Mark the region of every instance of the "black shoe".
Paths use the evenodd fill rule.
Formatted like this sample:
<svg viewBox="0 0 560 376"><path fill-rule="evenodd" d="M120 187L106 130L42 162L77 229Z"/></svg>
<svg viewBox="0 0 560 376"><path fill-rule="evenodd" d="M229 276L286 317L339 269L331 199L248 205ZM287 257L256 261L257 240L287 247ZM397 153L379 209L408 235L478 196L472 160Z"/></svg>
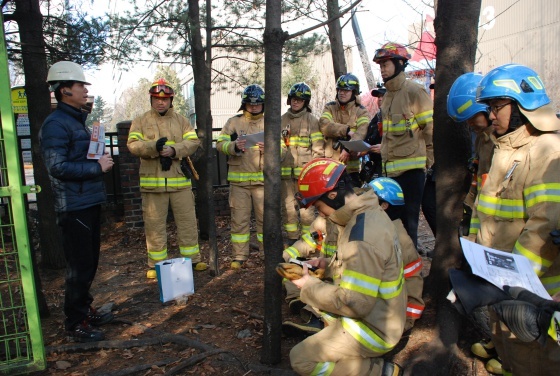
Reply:
<svg viewBox="0 0 560 376"><path fill-rule="evenodd" d="M398 364L390 362L385 360L383 365L382 372L381 376L401 376L403 375L403 371L401 367Z"/></svg>
<svg viewBox="0 0 560 376"><path fill-rule="evenodd" d="M78 324L72 329L67 332L69 339L78 342L93 342L100 341L104 340L105 336L103 331L96 329L89 324L86 319L82 323Z"/></svg>
<svg viewBox="0 0 560 376"><path fill-rule="evenodd" d="M114 320L114 316L111 312L103 313L98 312L95 308L91 307L90 308L88 314L88 320L91 325L96 326L100 326L109 323Z"/></svg>
<svg viewBox="0 0 560 376"><path fill-rule="evenodd" d="M290 321L286 321L282 323L282 332L285 336L290 337L310 336L317 333L324 328L324 323L318 317L314 316L308 323L302 324Z"/></svg>
<svg viewBox="0 0 560 376"><path fill-rule="evenodd" d="M306 304L302 302L299 298L294 298L296 299L292 299L289 303L289 306L290 312L297 315L298 314L299 314L303 307L305 307Z"/></svg>

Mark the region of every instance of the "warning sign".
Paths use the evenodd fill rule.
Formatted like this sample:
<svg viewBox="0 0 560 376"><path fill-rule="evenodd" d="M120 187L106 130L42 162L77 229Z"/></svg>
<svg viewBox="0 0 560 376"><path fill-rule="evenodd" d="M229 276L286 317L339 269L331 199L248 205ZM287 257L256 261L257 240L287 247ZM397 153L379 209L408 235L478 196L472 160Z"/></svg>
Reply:
<svg viewBox="0 0 560 376"><path fill-rule="evenodd" d="M27 98L25 90L23 87L14 87L11 92L13 112L17 114L28 114Z"/></svg>

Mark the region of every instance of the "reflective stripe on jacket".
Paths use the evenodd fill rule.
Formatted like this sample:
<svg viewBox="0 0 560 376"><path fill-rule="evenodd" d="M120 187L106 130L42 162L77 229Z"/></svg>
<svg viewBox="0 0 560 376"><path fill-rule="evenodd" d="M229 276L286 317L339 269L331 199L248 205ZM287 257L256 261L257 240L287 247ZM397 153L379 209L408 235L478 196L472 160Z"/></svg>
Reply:
<svg viewBox="0 0 560 376"><path fill-rule="evenodd" d="M281 118L281 130L289 132L289 146L287 146L288 151L285 156L281 166L283 179L297 179L304 165L308 162L315 158L324 157L324 141L323 136L319 129L318 120L309 112L305 109L295 114L289 109Z"/></svg>
<svg viewBox="0 0 560 376"><path fill-rule="evenodd" d="M544 286L551 295L560 291L560 263L558 246L553 243L549 232L558 227L560 216L560 135L555 133L544 133L536 130L531 126L531 134L525 125L516 130L498 138L490 170L486 181L479 194L476 215L480 223L480 228L476 239L477 243L500 250L523 255L528 258Z"/></svg>
<svg viewBox="0 0 560 376"><path fill-rule="evenodd" d="M339 160L341 149L333 149L333 145L339 138L346 138L348 128L355 133L352 137L352 140L364 140L367 133L367 129L370 121L370 115L366 108L360 104L360 97L356 95L356 100L350 102L345 105L341 105L337 100L330 102L325 105L321 116L319 120L319 127L325 139L325 157ZM352 158L347 163L349 173L359 171L359 158Z"/></svg>
<svg viewBox="0 0 560 376"><path fill-rule="evenodd" d="M336 224L339 229L338 248L327 269L327 274L332 275L333 284L311 277L301 289L301 300L331 316L338 316L353 338L367 348L378 353L389 352L400 340L405 323L406 305L407 294L404 285L403 263L399 241L395 229L388 217L379 206L377 197L373 191L368 191L347 202L344 206L329 216L328 220Z"/></svg>
<svg viewBox="0 0 560 376"><path fill-rule="evenodd" d="M140 192L168 192L185 189L191 186L191 181L183 173L180 167L180 161L195 152L200 147L200 142L192 126L187 118L177 113L171 108L162 116L153 108L132 121L129 133L127 145L133 155L140 157ZM167 145L171 145L175 150L176 155L172 160L172 165L168 171L163 171L160 161L159 153L156 149L156 141L163 137L167 137Z"/></svg>
<svg viewBox="0 0 560 376"><path fill-rule="evenodd" d="M421 85L406 79L403 71L400 74L385 83L387 91L384 97L381 111L383 118L383 136L381 144L381 150L384 176L395 177L411 169L424 169L433 165L433 146L432 142L433 126L433 104L431 98Z"/></svg>

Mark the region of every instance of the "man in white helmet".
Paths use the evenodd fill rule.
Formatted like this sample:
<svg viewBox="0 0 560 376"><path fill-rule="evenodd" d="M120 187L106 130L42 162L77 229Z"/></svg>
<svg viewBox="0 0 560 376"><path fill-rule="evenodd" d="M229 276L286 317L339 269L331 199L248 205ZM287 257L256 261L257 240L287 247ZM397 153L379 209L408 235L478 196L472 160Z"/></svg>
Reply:
<svg viewBox="0 0 560 376"><path fill-rule="evenodd" d="M99 341L104 339L104 332L93 327L103 325L113 320L112 313L99 314L92 306L93 298L89 291L97 270L100 250L100 223L101 205L107 200L102 175L112 169L114 163L110 155L105 153L99 160L87 159L91 133L85 125L87 113L81 109L86 105L88 94L87 83L81 66L72 62L62 61L54 64L49 70L47 80L58 102L57 109L46 118L41 128L39 136L44 161L48 171L55 199L54 203L57 214L57 223L62 228L64 252L67 266L66 271L64 311L66 316L65 328L70 338L76 341L83 342Z"/></svg>

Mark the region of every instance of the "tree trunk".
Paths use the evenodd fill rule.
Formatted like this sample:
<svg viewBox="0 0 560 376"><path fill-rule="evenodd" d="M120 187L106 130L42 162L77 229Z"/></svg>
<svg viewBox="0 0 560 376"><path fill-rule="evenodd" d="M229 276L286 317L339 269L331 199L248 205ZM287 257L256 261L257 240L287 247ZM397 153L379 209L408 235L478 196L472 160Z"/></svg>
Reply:
<svg viewBox="0 0 560 376"><path fill-rule="evenodd" d="M281 280L275 270L275 266L280 262L283 249L283 244L281 222L281 170L280 166L281 158L280 140L281 130L281 86L282 64L282 50L287 34L281 29L281 0L266 0L266 25L264 34L265 66L265 86L266 90L265 105L265 137L264 172L265 186L264 209L264 223L263 227L264 237L265 260L264 293L265 313L263 343L263 348L261 354L261 362L267 364L275 364L281 362L281 307L282 301Z"/></svg>
<svg viewBox="0 0 560 376"><path fill-rule="evenodd" d="M203 167L198 169L200 176L198 187L197 198L202 201L203 205L198 205L199 225L201 229L201 234L206 234L210 247L210 256L209 263L211 272L215 275L219 275L218 258L218 253L215 222L215 209L213 193L213 182L216 171L216 155L212 147L212 126L213 122L211 112L211 28L212 24L211 15L211 0L206 0L206 49L202 44L200 20L200 12L198 1L189 0L189 23L187 27L190 31L190 39L192 54L196 119L199 139L201 139L205 157L198 163Z"/></svg>
<svg viewBox="0 0 560 376"><path fill-rule="evenodd" d="M17 1L14 18L18 24L21 43L23 64L25 75L25 88L27 96L31 134L32 154L35 183L41 186L41 193L37 194L37 200L39 219L40 248L42 256L42 266L55 269L59 269L65 267L65 262L62 245L61 231L53 219L57 217L54 211L54 196L52 191L48 174L41 154L38 134L43 121L50 113L50 95L46 81L47 73L46 53L42 30L42 16L38 0L28 0L26 1Z"/></svg>
<svg viewBox="0 0 560 376"><path fill-rule="evenodd" d="M339 11L339 5L338 0L327 0L327 17L330 19L334 17L338 17L336 19L328 24L329 33L328 34L330 42L335 79L347 73L342 37L342 29L340 24Z"/></svg>
<svg viewBox="0 0 560 376"><path fill-rule="evenodd" d="M457 345L462 319L446 299L449 289L448 269L460 267L463 261L463 256L458 237L458 229L462 214L462 204L469 185L470 177L466 167L471 149L470 133L465 123L455 124L447 113L447 93L457 77L464 73L473 71L477 44L478 20L480 12L481 0L458 2L454 0L439 0L435 21L437 56L434 113L434 139L435 159L437 163L437 234L434 257L429 276L426 280L424 294L429 302L437 307L437 329L439 337L420 351L413 362L415 366L407 368L407 374L425 374L426 370L435 375L449 369L450 365L456 361ZM420 360L420 354L432 353L429 360Z"/></svg>

